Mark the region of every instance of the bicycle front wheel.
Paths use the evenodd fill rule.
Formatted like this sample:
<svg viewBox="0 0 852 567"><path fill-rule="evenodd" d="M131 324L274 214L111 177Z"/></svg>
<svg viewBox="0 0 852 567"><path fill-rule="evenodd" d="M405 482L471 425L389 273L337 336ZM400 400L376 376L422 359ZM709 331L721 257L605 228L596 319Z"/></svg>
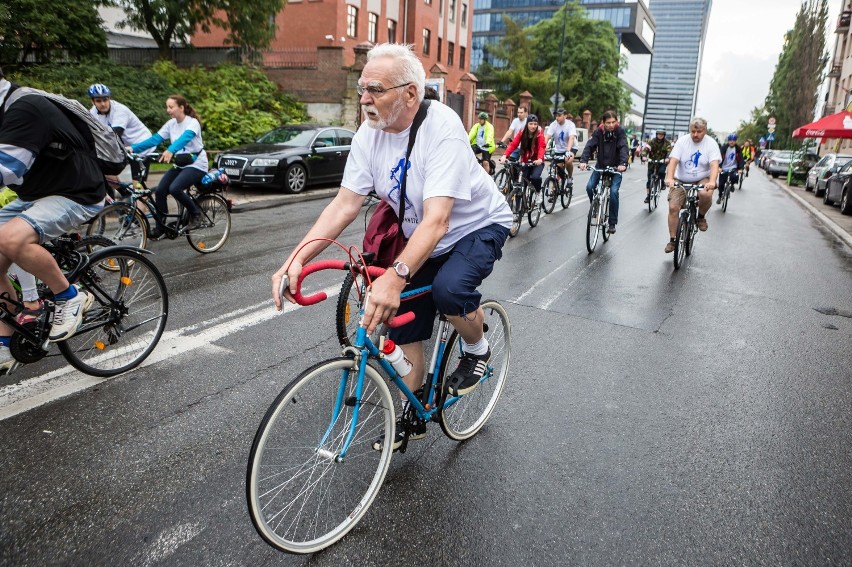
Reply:
<svg viewBox="0 0 852 567"><path fill-rule="evenodd" d="M568 208L572 199L573 191L573 185L569 185L566 181L562 181L562 188L560 192L561 196L561 205L563 209Z"/></svg>
<svg viewBox="0 0 852 567"><path fill-rule="evenodd" d="M555 207L556 200L559 192L556 178L552 177L548 177L544 180L542 189L543 193L542 207L546 215L552 213Z"/></svg>
<svg viewBox="0 0 852 567"><path fill-rule="evenodd" d="M504 195L508 194L510 187L508 170L504 168L497 172L494 178L496 186Z"/></svg>
<svg viewBox="0 0 852 567"><path fill-rule="evenodd" d="M492 300L487 300L480 304L485 314L486 337L492 354L488 364L488 372L475 390L461 397L446 399L439 414L440 425L445 434L452 439L460 441L470 438L480 430L491 415L504 388L508 374L511 350L511 325L507 313L500 303ZM460 336L454 331L449 340L441 362L440 385L443 392L443 380L457 368L461 350Z"/></svg>
<svg viewBox="0 0 852 567"><path fill-rule="evenodd" d="M513 188L508 197L509 206L512 211L513 217L509 235L512 237L516 237L520 230L523 218L523 200L524 198L521 190L517 188Z"/></svg>
<svg viewBox="0 0 852 567"><path fill-rule="evenodd" d="M272 546L291 553L313 553L338 541L357 524L371 506L382 484L392 456L392 442L395 434L393 399L380 374L370 366L366 367L362 394L357 398L358 364L351 358L338 358L322 362L303 372L281 392L265 414L252 444L247 469L247 500L251 519L260 536ZM344 459L338 457L353 427L354 434ZM375 450L372 443L384 433L384 442L380 450Z"/></svg>
<svg viewBox="0 0 852 567"><path fill-rule="evenodd" d="M535 227L538 223L541 215L542 207L542 191L534 188L532 184L528 184L526 190L528 194L528 207L527 216L530 227Z"/></svg>
<svg viewBox="0 0 852 567"><path fill-rule="evenodd" d="M116 244L127 245L145 249L148 239L148 223L143 214L134 206L129 203L118 201L103 208L89 223L85 233L89 236L101 236L109 239Z"/></svg>
<svg viewBox="0 0 852 567"><path fill-rule="evenodd" d="M168 294L163 277L150 259L138 252L105 248L91 254L88 267L76 283L80 288L94 296L94 303L84 314L82 323L76 334L67 340L58 343L59 350L72 366L87 374L103 377L110 377L127 371L141 364L155 348L165 328L168 314Z"/></svg>
<svg viewBox="0 0 852 567"><path fill-rule="evenodd" d="M682 212L679 217L675 237L675 247L673 255L673 260L675 269L679 269L682 264L686 254L687 237L686 235L689 229L688 215L684 212Z"/></svg>
<svg viewBox="0 0 852 567"><path fill-rule="evenodd" d="M722 212L726 212L728 204L728 200L730 195L730 190L731 188L729 183L726 183L725 187L723 190L722 196L721 198Z"/></svg>
<svg viewBox="0 0 852 567"><path fill-rule="evenodd" d="M595 249L600 231L598 227L598 210L601 204L599 200L595 198L592 200L588 214L586 236L587 251L591 254Z"/></svg>
<svg viewBox="0 0 852 567"><path fill-rule="evenodd" d="M231 218L226 201L218 195L207 194L196 199L201 212L203 224L198 228L194 229L186 234L187 241L193 249L201 253L210 253L218 251L224 245L228 238L231 230Z"/></svg>
<svg viewBox="0 0 852 567"><path fill-rule="evenodd" d="M598 226L600 229L604 242L608 241L609 237L609 233L607 232L608 224L609 202L609 188L605 188L605 192L601 200L601 205L599 209Z"/></svg>

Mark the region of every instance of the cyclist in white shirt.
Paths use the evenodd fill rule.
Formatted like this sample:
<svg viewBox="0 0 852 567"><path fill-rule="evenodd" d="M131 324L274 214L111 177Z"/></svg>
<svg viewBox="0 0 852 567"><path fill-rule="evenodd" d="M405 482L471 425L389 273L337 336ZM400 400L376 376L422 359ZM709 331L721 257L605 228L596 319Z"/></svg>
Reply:
<svg viewBox="0 0 852 567"><path fill-rule="evenodd" d="M523 106L519 106L517 110L517 116L511 123L508 129L500 141L504 144L514 139L526 126L528 111L527 107ZM514 159L518 159L520 153L520 149L514 151L510 156Z"/></svg>
<svg viewBox="0 0 852 567"><path fill-rule="evenodd" d="M89 86L88 93L93 103L90 112L100 123L114 130L126 147L147 139L151 136L151 132L127 106L112 99L110 89L104 84L96 83ZM139 172L134 171L138 167L134 162L129 166L130 170L126 170L118 176L120 180L127 182ZM148 154L151 149L143 153Z"/></svg>
<svg viewBox="0 0 852 567"><path fill-rule="evenodd" d="M208 161L201 137L201 125L199 117L194 108L181 95L172 95L167 98L166 109L171 118L157 133L147 139L132 145L129 149L135 153L155 147L167 139L171 143L161 155L159 161L168 164L174 157L174 167L164 174L155 192L155 200L157 208L164 212L168 212L168 194L186 208L190 215L190 220L184 230L189 231L202 224L201 212L186 192L191 186L200 184L201 180L208 172ZM152 231L152 238L158 238L163 235L164 229L157 220L157 225Z"/></svg>
<svg viewBox="0 0 852 567"><path fill-rule="evenodd" d="M567 119L567 111L562 108L558 108L556 112L555 119L548 127L545 133L546 144L553 140L553 150L555 154L560 154L564 155L564 161L568 176L566 182L569 187L573 187L573 161L579 147L577 143L577 134L576 127L573 122Z"/></svg>
<svg viewBox="0 0 852 567"><path fill-rule="evenodd" d="M669 207L668 221L670 240L665 249L666 254L673 252L679 211L685 202L686 194L684 188L673 188L675 181L688 184L702 184L705 188L698 193L699 209L696 224L700 231L707 231L708 225L705 216L712 204L712 197L719 174L721 158L719 147L715 140L707 136L707 122L704 118L694 117L690 123L690 135L679 137L673 147L667 169L665 183L671 190L668 195Z"/></svg>
<svg viewBox="0 0 852 567"><path fill-rule="evenodd" d="M283 300L291 300L302 266L318 255L360 215L364 197L373 190L395 211L399 211L403 167L407 170L402 229L408 241L392 267L372 282L370 301L366 307L363 324L369 333L393 315L413 311L417 314L413 322L388 333L412 363L413 370L403 378L413 392L423 384L425 358L422 342L430 338L437 308L461 335L464 351L458 367L448 379L448 391L457 396L472 391L483 377L491 352L484 332L478 287L491 272L508 237L513 216L504 197L471 152L467 131L455 111L433 100L416 135L407 169L406 153L410 130L424 97L425 73L423 65L408 45L380 44L370 50L357 87L365 119L353 139L342 182L342 187L280 269L272 277L273 300L279 309ZM432 292L399 304L402 290L432 285ZM279 297L279 284L286 273L291 284L285 298ZM425 428L408 439L421 439L425 434ZM402 443L401 435L394 439L394 449Z"/></svg>

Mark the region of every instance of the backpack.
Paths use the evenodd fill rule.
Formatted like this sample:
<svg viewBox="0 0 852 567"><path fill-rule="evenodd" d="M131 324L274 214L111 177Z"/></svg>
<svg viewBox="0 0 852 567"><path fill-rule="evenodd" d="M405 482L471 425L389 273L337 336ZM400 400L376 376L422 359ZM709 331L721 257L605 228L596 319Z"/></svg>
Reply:
<svg viewBox="0 0 852 567"><path fill-rule="evenodd" d="M40 95L49 100L65 114L87 142L91 144L90 149L102 172L106 175L117 175L123 171L127 163L127 158L124 147L118 135L110 128L102 124L78 101L29 87L19 87L8 96L4 106L4 112L16 101L23 96L30 95ZM64 149L66 145L59 143L51 143L52 147Z"/></svg>

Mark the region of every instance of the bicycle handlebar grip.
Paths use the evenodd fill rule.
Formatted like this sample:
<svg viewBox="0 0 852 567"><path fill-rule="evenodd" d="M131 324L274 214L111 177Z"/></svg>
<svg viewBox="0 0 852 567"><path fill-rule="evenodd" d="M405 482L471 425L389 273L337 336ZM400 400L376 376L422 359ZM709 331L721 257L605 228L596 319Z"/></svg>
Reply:
<svg viewBox="0 0 852 567"><path fill-rule="evenodd" d="M307 296L303 296L301 292L301 286L305 277L312 273L326 269L336 269L340 270L344 269L345 262L341 260L322 260L305 266L300 274L297 282L296 291L293 295L294 298L299 305L308 306L318 303L328 298L326 292L318 292L312 295Z"/></svg>
<svg viewBox="0 0 852 567"><path fill-rule="evenodd" d="M415 314L412 310L401 315L393 317L384 323L389 327L394 328L402 326L411 322L415 319Z"/></svg>

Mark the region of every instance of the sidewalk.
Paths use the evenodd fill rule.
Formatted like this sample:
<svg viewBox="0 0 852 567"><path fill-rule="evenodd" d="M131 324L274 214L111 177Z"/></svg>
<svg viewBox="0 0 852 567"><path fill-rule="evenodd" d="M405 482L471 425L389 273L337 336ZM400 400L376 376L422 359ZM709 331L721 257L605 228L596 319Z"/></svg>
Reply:
<svg viewBox="0 0 852 567"><path fill-rule="evenodd" d="M232 212L237 213L280 206L291 203L330 198L337 194L339 186L320 185L306 188L301 194L288 194L279 189L271 188L245 187L229 187L227 191L227 197L231 199L233 204ZM159 172L151 172L148 177L147 186L152 189L156 188L163 174Z"/></svg>
<svg viewBox="0 0 852 567"><path fill-rule="evenodd" d="M843 215L838 207L824 204L822 198L815 197L813 192L806 191L803 186L791 186L786 183L786 178L772 178L761 171L761 173L793 197L809 212L831 231L852 248L852 215ZM753 168L752 174L760 169Z"/></svg>

